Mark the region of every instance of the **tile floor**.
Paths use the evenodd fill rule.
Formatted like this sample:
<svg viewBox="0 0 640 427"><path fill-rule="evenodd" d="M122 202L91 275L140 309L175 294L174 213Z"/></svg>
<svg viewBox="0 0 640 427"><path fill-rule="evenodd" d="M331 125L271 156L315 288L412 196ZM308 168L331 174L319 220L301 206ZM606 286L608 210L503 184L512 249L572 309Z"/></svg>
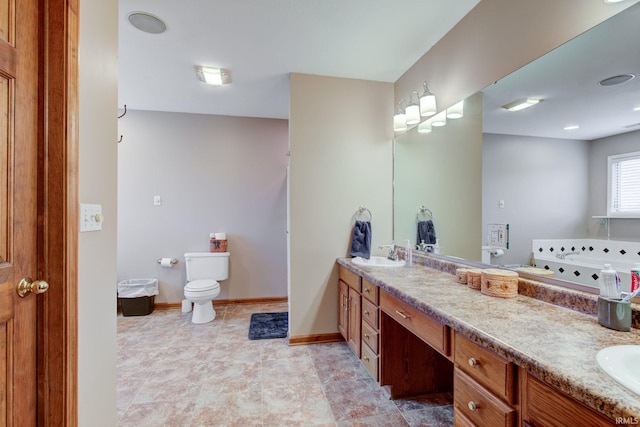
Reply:
<svg viewBox="0 0 640 427"><path fill-rule="evenodd" d="M452 396L448 393L420 399L392 401L375 382L344 342L303 346L288 346L287 339L249 341L247 337L251 313L287 311L286 303L216 306L217 316L212 323L193 326L190 313L183 314L179 309L155 310L151 315L135 317L118 316L118 418L120 426L357 426L453 426Z"/></svg>

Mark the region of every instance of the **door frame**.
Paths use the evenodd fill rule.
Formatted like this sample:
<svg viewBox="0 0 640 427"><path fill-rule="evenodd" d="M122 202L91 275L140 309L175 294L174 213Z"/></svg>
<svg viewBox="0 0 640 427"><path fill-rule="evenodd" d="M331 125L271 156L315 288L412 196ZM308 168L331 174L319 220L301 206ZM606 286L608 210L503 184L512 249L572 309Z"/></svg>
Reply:
<svg viewBox="0 0 640 427"><path fill-rule="evenodd" d="M39 0L40 22L40 62L38 153L38 277L44 278L50 285L49 291L38 298L37 311L37 375L38 379L37 414L38 425L61 425L75 427L78 423L78 265L78 193L79 103L78 80L79 0Z"/></svg>

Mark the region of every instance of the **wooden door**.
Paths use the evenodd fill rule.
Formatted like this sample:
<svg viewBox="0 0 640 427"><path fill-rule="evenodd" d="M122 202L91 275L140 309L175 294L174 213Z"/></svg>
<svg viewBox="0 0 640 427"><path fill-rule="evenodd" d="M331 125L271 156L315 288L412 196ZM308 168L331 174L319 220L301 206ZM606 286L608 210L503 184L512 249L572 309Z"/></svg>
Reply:
<svg viewBox="0 0 640 427"><path fill-rule="evenodd" d="M4 425L27 426L36 424L36 401L37 391L36 368L36 296L32 294L19 297L15 287L24 278L30 277L35 279L37 274L37 241L38 117L38 5L36 1L0 0L0 349L0 423Z"/></svg>
<svg viewBox="0 0 640 427"><path fill-rule="evenodd" d="M77 425L77 237L77 86L78 0L0 0L0 425L19 426L48 425ZM18 296L16 287L24 278L46 279L53 288L40 297L29 291L24 297Z"/></svg>
<svg viewBox="0 0 640 427"><path fill-rule="evenodd" d="M361 295L353 289L349 287L348 307L349 315L348 328L348 343L359 359L361 355Z"/></svg>
<svg viewBox="0 0 640 427"><path fill-rule="evenodd" d="M348 322L349 318L348 305L348 290L349 288L347 284L341 280L339 280L339 306L338 327L339 331L346 341L348 338Z"/></svg>

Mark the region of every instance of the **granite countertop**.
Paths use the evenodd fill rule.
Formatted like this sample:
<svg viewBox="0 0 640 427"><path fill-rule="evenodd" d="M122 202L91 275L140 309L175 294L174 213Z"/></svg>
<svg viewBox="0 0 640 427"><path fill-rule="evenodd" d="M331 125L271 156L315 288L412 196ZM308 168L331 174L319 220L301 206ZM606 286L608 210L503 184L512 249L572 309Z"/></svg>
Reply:
<svg viewBox="0 0 640 427"><path fill-rule="evenodd" d="M640 330L632 328L631 332L619 332L601 326L595 316L521 295L507 299L487 296L462 284L457 283L453 275L421 265L392 268L372 268L356 266L349 258L339 258L337 263L367 279L392 295L436 319L480 345L497 353L595 410L613 419L620 417L640 417L640 397L620 385L600 369L595 358L597 352L606 347L625 344L640 344Z"/></svg>

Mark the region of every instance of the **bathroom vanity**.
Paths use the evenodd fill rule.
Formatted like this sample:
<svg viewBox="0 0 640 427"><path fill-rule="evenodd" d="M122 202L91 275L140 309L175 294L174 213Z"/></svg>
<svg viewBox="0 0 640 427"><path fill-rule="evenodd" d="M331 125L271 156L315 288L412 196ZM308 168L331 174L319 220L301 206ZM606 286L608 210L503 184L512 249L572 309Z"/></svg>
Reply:
<svg viewBox="0 0 640 427"><path fill-rule="evenodd" d="M622 387L600 370L594 357L598 350L612 345L640 343L640 333L635 329L626 333L609 330L599 325L596 317L577 310L552 304L524 295L506 299L487 296L454 281L455 263L436 261L437 269L420 265L392 268L371 268L354 265L350 259L339 259L339 330L376 381L390 392L390 398L453 391L455 426L524 426L613 425L640 419L640 397ZM539 285L521 278L523 292ZM536 293L554 293L554 286L540 284L545 290ZM580 294L578 300L587 301L593 296ZM561 290L564 296L550 299L566 301L566 290Z"/></svg>

